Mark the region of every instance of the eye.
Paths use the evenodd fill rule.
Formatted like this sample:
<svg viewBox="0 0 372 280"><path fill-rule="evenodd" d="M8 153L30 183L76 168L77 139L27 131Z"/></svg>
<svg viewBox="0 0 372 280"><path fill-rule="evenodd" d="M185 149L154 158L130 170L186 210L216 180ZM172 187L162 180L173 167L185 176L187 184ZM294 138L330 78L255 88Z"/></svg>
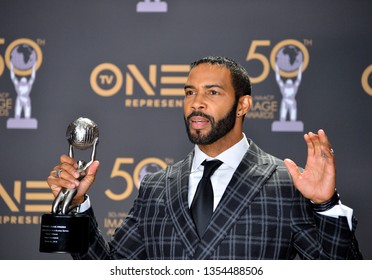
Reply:
<svg viewBox="0 0 372 280"><path fill-rule="evenodd" d="M194 95L196 93L194 91L190 90L185 90L185 96L187 96Z"/></svg>
<svg viewBox="0 0 372 280"><path fill-rule="evenodd" d="M214 90L210 90L209 93L211 95L217 95L220 93L218 91Z"/></svg>

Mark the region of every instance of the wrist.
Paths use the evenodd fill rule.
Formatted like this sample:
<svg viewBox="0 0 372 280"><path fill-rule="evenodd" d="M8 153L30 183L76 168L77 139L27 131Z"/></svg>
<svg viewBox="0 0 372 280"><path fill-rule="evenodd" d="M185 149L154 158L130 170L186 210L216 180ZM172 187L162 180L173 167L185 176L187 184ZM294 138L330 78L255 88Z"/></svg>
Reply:
<svg viewBox="0 0 372 280"><path fill-rule="evenodd" d="M339 203L339 195L336 189L332 197L328 200L324 202L320 203L315 203L311 201L310 202L310 206L312 209L313 210L317 212L321 212L326 211L332 208Z"/></svg>
<svg viewBox="0 0 372 280"><path fill-rule="evenodd" d="M84 202L86 199L87 195L85 194L79 197L77 197L75 196L73 200L72 205L79 205L83 203L84 203Z"/></svg>
<svg viewBox="0 0 372 280"><path fill-rule="evenodd" d="M86 194L84 194L84 201L80 204L77 206L77 213L82 213L88 210L91 206L90 200L88 195Z"/></svg>

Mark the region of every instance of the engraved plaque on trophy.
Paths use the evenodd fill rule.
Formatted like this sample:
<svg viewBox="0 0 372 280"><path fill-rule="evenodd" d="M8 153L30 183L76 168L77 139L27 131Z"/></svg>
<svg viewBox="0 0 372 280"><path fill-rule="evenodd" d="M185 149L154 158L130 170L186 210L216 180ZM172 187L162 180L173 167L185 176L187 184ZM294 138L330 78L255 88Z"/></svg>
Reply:
<svg viewBox="0 0 372 280"><path fill-rule="evenodd" d="M53 201L51 213L42 214L40 241L39 251L46 253L85 253L89 245L88 237L89 229L89 216L84 214L78 213L78 206L72 205L72 201L77 192L77 189L71 189L63 188ZM92 147L92 150L89 163L82 160L77 160L79 176L78 180L82 180L85 176L85 172L95 159L96 153L96 147L98 143L99 133L97 125L90 119L81 117L69 124L66 133L66 137L69 143L69 156L74 158L74 148L81 150L86 150Z"/></svg>

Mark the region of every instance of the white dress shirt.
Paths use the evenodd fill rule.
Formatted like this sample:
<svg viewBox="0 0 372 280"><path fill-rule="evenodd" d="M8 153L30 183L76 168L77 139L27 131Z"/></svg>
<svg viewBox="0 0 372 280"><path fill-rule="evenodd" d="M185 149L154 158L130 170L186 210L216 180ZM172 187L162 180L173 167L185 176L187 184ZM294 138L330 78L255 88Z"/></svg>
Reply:
<svg viewBox="0 0 372 280"><path fill-rule="evenodd" d="M195 145L195 151L192 165L189 180L189 185L188 202L190 207L197 188L198 183L202 177L204 168L201 164L204 160L208 160L217 159L223 162L223 163L214 173L211 177L212 184L214 193L214 210L218 204L221 199L223 194L235 171L242 160L249 147L249 144L244 134L243 138L236 144L217 156L216 158L212 158L207 155L201 151L197 145Z"/></svg>

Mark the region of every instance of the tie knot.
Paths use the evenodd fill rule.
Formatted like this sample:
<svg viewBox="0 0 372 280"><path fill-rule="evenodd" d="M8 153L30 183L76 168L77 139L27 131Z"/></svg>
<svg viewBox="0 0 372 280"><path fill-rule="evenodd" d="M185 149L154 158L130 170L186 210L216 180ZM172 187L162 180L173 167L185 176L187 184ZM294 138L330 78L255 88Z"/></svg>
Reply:
<svg viewBox="0 0 372 280"><path fill-rule="evenodd" d="M215 160L207 161L205 160L202 164L204 167L203 176L201 177L206 178L208 178L212 176L212 175L215 171L222 163L223 162L219 160Z"/></svg>

